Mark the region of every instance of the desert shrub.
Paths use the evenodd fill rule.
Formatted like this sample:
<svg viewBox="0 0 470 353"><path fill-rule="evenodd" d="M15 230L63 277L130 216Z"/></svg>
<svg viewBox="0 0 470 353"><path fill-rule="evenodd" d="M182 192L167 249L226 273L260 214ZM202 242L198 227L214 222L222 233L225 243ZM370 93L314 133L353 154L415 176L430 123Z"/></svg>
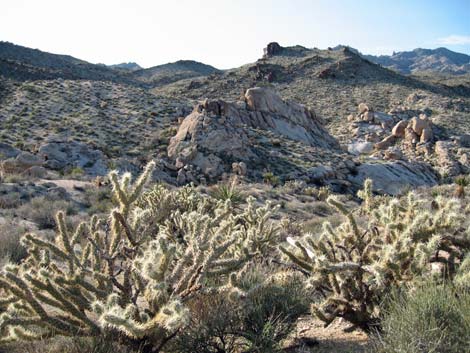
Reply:
<svg viewBox="0 0 470 353"><path fill-rule="evenodd" d="M470 292L454 288L449 285L440 285L432 282L414 290L403 292L395 291L388 299L383 309L382 332L374 339L377 352L384 353L419 353L424 352L457 353L470 351Z"/></svg>
<svg viewBox="0 0 470 353"><path fill-rule="evenodd" d="M29 177L25 175L21 174L4 174L3 179L2 177L2 182L7 183L19 183L23 182L28 181Z"/></svg>
<svg viewBox="0 0 470 353"><path fill-rule="evenodd" d="M219 184L213 187L210 191L210 195L215 199L224 201L229 200L233 204L238 204L243 201L244 197L241 191L237 188L236 183L236 179L232 179L230 182L226 183Z"/></svg>
<svg viewBox="0 0 470 353"><path fill-rule="evenodd" d="M282 272L276 273L272 268L268 271L256 268L246 271L237 284L242 292L233 292L232 296L211 295L200 297L191 303L195 314L187 328L172 347L172 352L185 353L195 352L204 353L215 353L219 352L232 353L252 352L265 353L282 352L281 343L292 331L299 316L304 314L309 310L303 283L297 276L290 272Z"/></svg>
<svg viewBox="0 0 470 353"><path fill-rule="evenodd" d="M71 203L64 200L51 200L41 196L32 198L30 202L19 207L17 211L19 215L36 223L39 229L53 229L56 225L56 215L59 210L64 210L68 216L77 212Z"/></svg>
<svg viewBox="0 0 470 353"><path fill-rule="evenodd" d="M327 199L331 192L329 187L327 186L323 186L319 188L313 187L307 187L304 189L304 193L309 196L313 197L320 201L324 201Z"/></svg>
<svg viewBox="0 0 470 353"><path fill-rule="evenodd" d="M231 298L235 294L245 295L237 285L241 268L270 251L277 240L278 228L269 221L273 210L271 206L256 207L253 199L248 199L248 205L244 210L236 213L229 202L216 202L207 208L207 200L184 188L174 192L157 187L143 194L144 187L156 164L150 163L139 178L132 184L129 172L120 177L113 171L109 176L113 189L113 197L118 203L107 218L92 217L73 229L67 226L65 214L59 211L56 216L57 236L52 242L34 234L25 234L21 241L28 251L28 257L19 265L6 265L0 274L0 288L3 305L8 304L7 310L0 317L0 343L22 340L37 340L54 336L89 337L112 336L116 342L139 350L143 353L158 352L174 338L183 333L192 316L190 301L205 293L224 294ZM167 218L154 220L158 227L150 226L153 218L172 209ZM194 208L186 213L179 210L185 207ZM166 203L178 198L175 205Z"/></svg>
<svg viewBox="0 0 470 353"><path fill-rule="evenodd" d="M6 345L8 353L139 353L138 350L133 350L128 347L121 345L113 339L115 337L101 336L88 338L80 337L57 337L47 340L30 342L26 341L19 343L10 344Z"/></svg>
<svg viewBox="0 0 470 353"><path fill-rule="evenodd" d="M22 196L20 192L8 192L5 194L1 194L0 197L0 209L11 209L16 208L20 206L22 202Z"/></svg>
<svg viewBox="0 0 470 353"><path fill-rule="evenodd" d="M22 227L15 223L11 220L8 220L4 223L0 224L0 262L8 262L19 263L26 255L26 250L20 243L20 237L26 232L26 228Z"/></svg>
<svg viewBox="0 0 470 353"><path fill-rule="evenodd" d="M81 167L75 166L77 167L74 167L69 170L68 171L68 175L72 177L78 177L83 176L85 172L84 171Z"/></svg>
<svg viewBox="0 0 470 353"><path fill-rule="evenodd" d="M307 187L305 181L299 180L289 180L284 183L284 184L282 188L284 192L289 193L302 193Z"/></svg>
<svg viewBox="0 0 470 353"><path fill-rule="evenodd" d="M85 190L83 199L88 215L107 213L113 206L110 195L110 191L106 188L102 187L90 187Z"/></svg>
<svg viewBox="0 0 470 353"><path fill-rule="evenodd" d="M465 257L458 269L456 275L453 280L454 284L460 288L466 290L470 290L470 251Z"/></svg>
<svg viewBox="0 0 470 353"><path fill-rule="evenodd" d="M309 274L307 284L322 295L323 300L312 305L312 312L328 325L337 317L341 317L350 322L353 328L358 327L368 332L380 322L380 303L393 287L413 282L422 276L430 276L431 264L441 264L447 277L453 277L458 266L470 248L467 230L462 227L465 216L465 205L453 198L438 197L431 202L425 199L419 199L412 192L403 198L381 198L379 203L371 197L371 182L367 180L365 190L360 194L364 199L363 207L350 211L334 197L329 197L327 201L347 219L336 228L326 221L321 236L308 233L298 239L288 238L288 246L281 246L280 250L296 265Z"/></svg>
<svg viewBox="0 0 470 353"><path fill-rule="evenodd" d="M279 185L280 181L279 177L273 174L272 172L268 171L263 174L263 181L268 184L274 186L275 186Z"/></svg>
<svg viewBox="0 0 470 353"><path fill-rule="evenodd" d="M470 178L466 176L459 176L455 178L454 182L456 185L454 195L459 198L465 198L465 188L469 186L470 184Z"/></svg>

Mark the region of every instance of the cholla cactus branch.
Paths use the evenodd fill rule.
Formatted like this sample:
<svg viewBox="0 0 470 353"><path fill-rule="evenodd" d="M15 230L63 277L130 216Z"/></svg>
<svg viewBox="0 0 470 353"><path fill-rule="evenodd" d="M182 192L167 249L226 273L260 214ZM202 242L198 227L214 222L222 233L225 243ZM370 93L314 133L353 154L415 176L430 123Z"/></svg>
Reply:
<svg viewBox="0 0 470 353"><path fill-rule="evenodd" d="M275 209L270 204L258 208L252 198L244 211L236 213L229 202L221 202L203 197L192 188L186 187L173 191L159 185L144 193L146 183L152 173L155 163L150 163L134 184L127 173L120 177L117 172L110 172L113 196L118 203L105 220L92 216L89 222L80 224L74 229L68 229L64 213L57 213L57 236L52 242L33 234L27 234L21 239L30 254L20 266L7 265L0 274L0 293L4 298L0 303L7 310L0 318L0 342L39 339L56 335L73 336L96 336L107 333L117 334L122 342L137 347L145 352L156 352L188 323L190 311L185 303L200 292L231 291L230 276L241 269L252 259L269 251L277 241L278 229L269 220Z"/></svg>
<svg viewBox="0 0 470 353"><path fill-rule="evenodd" d="M412 194L403 199L388 199L374 200L371 192L372 186L370 181L366 181L365 190L359 193L364 200L363 207L357 210L350 211L334 197L329 197L327 202L346 217L346 221L334 228L329 223L325 223L323 233L319 236L308 234L297 240L288 237L288 246L280 246L280 250L296 265L309 273L307 284L325 295L322 303L312 306L312 312L328 325L337 317L343 317L355 326L369 331L379 321L379 306L385 294L394 286L413 281L417 276L428 273L431 269L431 262L444 262L449 275L453 274L468 249L465 245L465 237L461 233L462 216L459 212L461 205L454 199L437 198L431 207L428 203ZM365 226L360 226L358 220L359 215L364 216ZM447 256L439 256L443 252Z"/></svg>

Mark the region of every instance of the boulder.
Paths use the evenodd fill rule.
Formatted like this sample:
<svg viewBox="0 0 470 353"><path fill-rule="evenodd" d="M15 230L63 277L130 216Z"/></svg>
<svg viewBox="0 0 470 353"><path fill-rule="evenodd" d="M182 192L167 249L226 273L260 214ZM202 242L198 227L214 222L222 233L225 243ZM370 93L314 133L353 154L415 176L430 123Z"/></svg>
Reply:
<svg viewBox="0 0 470 353"><path fill-rule="evenodd" d="M354 175L349 175L348 180L354 185L360 189L363 185L364 181L368 178L373 179L373 191L391 195L398 195L408 189L414 189L423 186L432 186L437 184L438 178L435 172L428 164L416 162L411 163L403 161L397 161L388 163L366 163L357 167L357 173Z"/></svg>
<svg viewBox="0 0 470 353"><path fill-rule="evenodd" d="M470 155L466 153L465 153L460 156L459 161L462 166L469 168L470 166Z"/></svg>
<svg viewBox="0 0 470 353"><path fill-rule="evenodd" d="M425 128L431 128L431 123L427 116L423 114L422 114L418 117L413 117L410 121L409 125L418 136L420 136Z"/></svg>
<svg viewBox="0 0 470 353"><path fill-rule="evenodd" d="M355 155L368 154L372 153L374 149L374 144L370 142L355 142L348 145L348 152Z"/></svg>
<svg viewBox="0 0 470 353"><path fill-rule="evenodd" d="M459 142L459 143L461 147L470 148L470 134L466 134L462 135L458 138Z"/></svg>
<svg viewBox="0 0 470 353"><path fill-rule="evenodd" d="M18 149L12 146L5 143L0 143L0 160L4 159L13 158L14 158L21 153L21 150Z"/></svg>
<svg viewBox="0 0 470 353"><path fill-rule="evenodd" d="M51 169L59 170L68 167L78 167L84 170L85 173L91 175L104 175L108 172L107 163L107 159L102 152L83 143L74 141L68 142L50 142L45 144L40 147L38 153L44 161L44 166Z"/></svg>
<svg viewBox="0 0 470 353"><path fill-rule="evenodd" d="M435 144L435 152L438 158L438 163L441 174L451 176L456 176L461 174L462 170L460 165L458 161L453 158L453 153L454 143L451 141L437 141Z"/></svg>
<svg viewBox="0 0 470 353"><path fill-rule="evenodd" d="M385 113L379 112L374 112L373 115L373 119L375 123L380 125L383 127L381 128L387 129L392 127L394 123L394 120L393 116Z"/></svg>
<svg viewBox="0 0 470 353"><path fill-rule="evenodd" d="M359 114L363 114L368 111L372 111L372 109L370 109L368 105L364 103L360 103L358 106L358 112Z"/></svg>
<svg viewBox="0 0 470 353"><path fill-rule="evenodd" d="M420 138L420 142L424 143L429 142L431 142L433 139L433 132L431 127L427 127L423 129Z"/></svg>
<svg viewBox="0 0 470 353"><path fill-rule="evenodd" d="M23 171L23 173L21 174L34 178L44 178L47 174L47 170L42 166L33 166Z"/></svg>
<svg viewBox="0 0 470 353"><path fill-rule="evenodd" d="M411 127L407 127L405 130L405 140L410 143L412 144L416 144L418 141L419 137Z"/></svg>
<svg viewBox="0 0 470 353"><path fill-rule="evenodd" d="M21 173L30 168L34 166L40 166L43 162L41 158L28 152L22 152L15 157L16 158L11 158L7 159L2 162L1 166L2 172L8 174Z"/></svg>
<svg viewBox="0 0 470 353"><path fill-rule="evenodd" d="M409 123L405 120L400 120L392 129L392 135L396 137L401 137L399 138L405 137L405 131L408 124Z"/></svg>
<svg viewBox="0 0 470 353"><path fill-rule="evenodd" d="M374 145L375 148L379 150L381 150L385 149L389 147L396 141L396 137L393 135L389 135L379 142Z"/></svg>

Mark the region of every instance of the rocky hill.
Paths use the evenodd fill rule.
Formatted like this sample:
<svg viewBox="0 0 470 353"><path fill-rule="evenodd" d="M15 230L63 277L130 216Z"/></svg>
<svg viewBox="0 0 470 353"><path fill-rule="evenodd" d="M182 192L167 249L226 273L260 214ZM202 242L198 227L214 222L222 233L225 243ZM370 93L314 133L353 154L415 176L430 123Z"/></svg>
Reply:
<svg viewBox="0 0 470 353"><path fill-rule="evenodd" d="M149 84L153 86L160 86L175 82L180 80L211 75L220 73L221 71L211 66L196 61L188 60L181 60L176 62L152 67L147 69L138 70L132 74L132 77L138 80Z"/></svg>
<svg viewBox="0 0 470 353"><path fill-rule="evenodd" d="M35 80L51 80L59 78L76 80L81 79L97 81L108 81L124 83L136 83L126 75L103 65L97 65L66 55L53 54L17 45L7 42L0 42L0 74L4 77L22 81Z"/></svg>
<svg viewBox="0 0 470 353"><path fill-rule="evenodd" d="M260 60L225 72L194 61L183 61L125 73L118 70L84 63L71 58L33 52L38 58L24 58L19 54L3 54L9 64L21 61L50 74L55 69L60 78L37 79L31 82L32 76L16 79L10 72L9 79L2 81L0 115L3 143L36 154L52 143L59 143L66 152L59 163L48 162L44 165L59 170L70 169L77 165L91 175L104 171L82 162L85 157L66 162L67 156L75 154L101 156L99 166L116 166L130 170L137 170L149 159L160 159L159 178L175 183L213 183L231 173L243 171L243 176L253 181L262 179L265 173L271 173L283 181L300 178L308 183L326 184L336 190L354 190L368 176L374 175L383 181L381 191L396 194L404 184L412 185L431 184L437 181L436 174L454 175L466 170L468 150L455 138L470 132L470 86L464 80L440 82L423 77L405 76L368 60L347 47L328 50L310 49L301 46L283 47L277 43L269 43ZM63 77L66 63L74 73L77 65L92 66L91 74L96 67L115 76L87 80ZM413 119L423 115L430 123L423 138L421 130L413 130ZM396 124L412 130L406 135L393 135ZM361 104L368 108L357 113ZM3 70L9 71L9 66L0 65ZM128 81L116 82L116 78L124 78Z"/></svg>

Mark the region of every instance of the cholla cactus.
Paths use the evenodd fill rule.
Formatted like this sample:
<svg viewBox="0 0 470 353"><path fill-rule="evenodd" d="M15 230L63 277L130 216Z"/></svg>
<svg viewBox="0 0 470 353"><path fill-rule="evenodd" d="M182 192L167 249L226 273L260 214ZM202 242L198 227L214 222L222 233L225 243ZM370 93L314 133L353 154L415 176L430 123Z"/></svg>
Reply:
<svg viewBox="0 0 470 353"><path fill-rule="evenodd" d="M185 302L202 291L231 291L229 277L254 257L265 252L275 241L278 231L269 221L272 210L271 206L257 207L251 199L242 214L235 214L229 202L208 204L206 200L189 188L169 191L160 186L143 194L144 187L155 164L150 163L136 182L132 183L130 174L125 174L120 178L114 171L110 175L114 196L119 205L110 212L108 221L93 216L88 223L82 223L73 231L67 228L64 214L60 211L57 216L58 231L54 241L49 241L33 234L27 234L21 239L30 254L21 265L6 265L0 275L1 305L7 308L0 318L0 342L47 338L55 335L74 336L96 336L106 333L114 334L125 344L134 345L144 352L157 352L188 323L190 312ZM208 283L215 283L209 288Z"/></svg>
<svg viewBox="0 0 470 353"><path fill-rule="evenodd" d="M305 271L309 273L308 284L324 296L323 303L312 305L312 312L328 325L337 317L342 317L354 325L350 328L359 327L367 331L379 321L379 304L392 286L413 281L419 275L429 272L431 262L444 262L451 275L457 263L464 255L460 228L463 219L459 213L460 203L455 199L437 198L432 204L419 199L411 192L406 199L382 199L380 206L372 199L370 182L366 182L366 189L362 194L366 202L363 209L355 210L368 217L368 224L361 226L363 222L334 197L329 197L327 201L346 217L346 221L336 228L325 222L323 234L319 236L308 234L298 240L288 238L289 246L280 248L282 252ZM375 205L375 209L370 208L371 203ZM440 256L445 252L446 256Z"/></svg>

